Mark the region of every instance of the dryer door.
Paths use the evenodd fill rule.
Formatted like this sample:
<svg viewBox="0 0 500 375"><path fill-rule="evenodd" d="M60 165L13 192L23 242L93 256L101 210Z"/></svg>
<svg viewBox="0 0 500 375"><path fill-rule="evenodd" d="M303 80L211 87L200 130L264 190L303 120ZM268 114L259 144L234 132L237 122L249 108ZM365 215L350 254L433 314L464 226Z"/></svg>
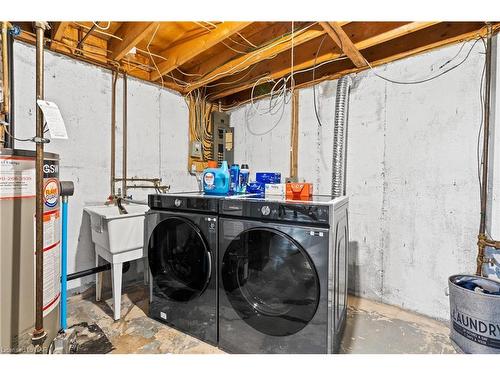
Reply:
<svg viewBox="0 0 500 375"><path fill-rule="evenodd" d="M276 336L285 336L294 334L304 328L314 316L318 305L320 293L318 275L312 262L306 252L296 241L286 234L275 229L258 227L245 230L230 242L223 256L221 274L224 289L230 303L241 319L255 329L267 335Z"/></svg>
<svg viewBox="0 0 500 375"><path fill-rule="evenodd" d="M160 293L173 300L184 302L194 299L203 293L209 283L211 275L211 255L205 239L197 226L187 219L180 217L170 217L158 223L151 234L148 246L148 260L155 285Z"/></svg>

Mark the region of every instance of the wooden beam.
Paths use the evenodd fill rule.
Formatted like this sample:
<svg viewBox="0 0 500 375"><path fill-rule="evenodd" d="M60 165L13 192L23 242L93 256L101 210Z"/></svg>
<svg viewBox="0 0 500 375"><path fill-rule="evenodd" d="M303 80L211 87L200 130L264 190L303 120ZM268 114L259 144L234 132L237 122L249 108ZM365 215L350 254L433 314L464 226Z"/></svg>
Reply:
<svg viewBox="0 0 500 375"><path fill-rule="evenodd" d="M249 22L226 22L219 25L207 35L186 42L167 49L160 54L168 59L167 60L157 65L160 72L153 72L151 79L154 81L160 79L160 74L164 75L170 72L176 68L219 43L225 39L238 32L251 23Z"/></svg>
<svg viewBox="0 0 500 375"><path fill-rule="evenodd" d="M337 22L320 22L320 24L328 34L331 38L343 51L351 60L358 67L363 67L367 65L364 58L351 40L342 28Z"/></svg>
<svg viewBox="0 0 500 375"><path fill-rule="evenodd" d="M60 41L62 38L66 29L71 22L54 22L52 26L52 31L51 33L52 37L51 37L53 40Z"/></svg>
<svg viewBox="0 0 500 375"><path fill-rule="evenodd" d="M373 46L364 52L373 67L379 66L393 61L399 59L404 58L428 51L437 48L475 38L480 34L483 36L487 33L485 29L479 30L482 24L478 22L462 22L450 23L448 22L433 26L431 31L424 33L421 32L417 35L413 36L407 35L389 42L391 44L382 49L377 46ZM313 82L311 72L298 76L296 79L295 89L306 87L327 80L337 79L344 75L364 70L369 67L360 68L353 66L352 62L350 67L344 63L350 60L343 60L321 67L316 70L315 80ZM225 105L243 104L249 100L250 90L248 87L245 91L225 97ZM493 25L494 28L500 28L500 24L498 23Z"/></svg>
<svg viewBox="0 0 500 375"><path fill-rule="evenodd" d="M157 22L124 22L114 34L123 40L112 38L108 44L109 58L116 61L119 61L147 35L155 29L159 23Z"/></svg>
<svg viewBox="0 0 500 375"><path fill-rule="evenodd" d="M238 56L235 52L224 45L220 45L211 49L210 54L205 53L201 56L190 61L183 65L183 70L189 73L192 77L200 77L204 76ZM277 34L279 36L289 33L291 24L283 22L254 22L243 30L245 38L257 46L261 46L276 38ZM244 45L248 43L238 35L234 35L231 39L239 42ZM307 22L295 22L296 28L302 28L310 24ZM248 44L248 50L244 50L249 53L253 48ZM238 45L238 49L244 48ZM191 79L195 81L196 78Z"/></svg>
<svg viewBox="0 0 500 375"><path fill-rule="evenodd" d="M414 22L403 26L399 26L391 30L383 32L361 40L354 45L358 49L365 49L374 46L383 41L387 41L408 35L413 33L435 25L435 22ZM252 87L256 79L264 74L263 69L256 68L246 80L239 81L239 86L222 85L225 89L218 92L212 92L210 100L217 100L223 97L228 96ZM340 57L341 53L337 50L329 50L316 57L313 55L309 54L307 59L303 61L300 60L300 56L297 56L296 63L293 70L296 71L314 66L315 63L318 64ZM274 63L266 68L271 78L276 79L290 73L291 69L289 62L282 62L279 67L275 67ZM316 44L309 47L309 49L315 50ZM300 55L302 53L298 50L296 54ZM233 80L237 80L239 77L233 77Z"/></svg>
<svg viewBox="0 0 500 375"><path fill-rule="evenodd" d="M188 88L190 91L208 84L216 80L245 70L252 65L261 61L272 58L274 56L282 52L289 50L292 46L292 39L295 47L325 34L324 30L319 30L309 29L297 35L293 38L289 35L283 37L272 43L272 46L268 45L232 60L225 64L220 66L197 81L193 82Z"/></svg>
<svg viewBox="0 0 500 375"><path fill-rule="evenodd" d="M71 22L53 22L51 26L52 26L51 31L51 41L50 46L49 48L53 51L57 50L56 49L56 44L55 42L61 41L64 35L64 33Z"/></svg>
<svg viewBox="0 0 500 375"><path fill-rule="evenodd" d="M277 56L267 64L262 63L257 65L247 77L242 77L248 72L243 72L235 76L229 77L216 82L215 84L219 85L220 89L209 92L209 100L217 100L223 97L228 96L252 87L256 80L264 76L275 80L285 76L291 73L292 69L290 62L290 56L286 53L282 53ZM324 52L316 57L315 53L318 49L321 43L321 39L308 42L301 50L297 50L295 56L293 70L295 72L312 67L315 63L318 65L327 61L335 59L341 56L341 49L335 49L334 43L329 42L332 48L326 48L326 42L323 48ZM229 82L238 82L234 85L230 85Z"/></svg>
<svg viewBox="0 0 500 375"><path fill-rule="evenodd" d="M359 51L372 46L409 34L432 26L440 22L411 22L407 24L393 29L366 39L355 44L355 46Z"/></svg>

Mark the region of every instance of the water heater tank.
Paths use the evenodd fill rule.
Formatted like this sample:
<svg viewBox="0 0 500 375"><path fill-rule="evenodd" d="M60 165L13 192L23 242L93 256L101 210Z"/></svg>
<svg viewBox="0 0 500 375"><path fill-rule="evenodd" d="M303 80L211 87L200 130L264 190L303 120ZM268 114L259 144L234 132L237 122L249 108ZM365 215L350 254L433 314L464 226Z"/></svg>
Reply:
<svg viewBox="0 0 500 375"><path fill-rule="evenodd" d="M31 337L34 328L35 306L35 151L2 149L0 153L0 349L4 352L32 352ZM44 328L48 335L44 345L46 348L58 332L59 326L60 277L60 238L59 155L44 153L44 212L43 217L44 235L43 302Z"/></svg>

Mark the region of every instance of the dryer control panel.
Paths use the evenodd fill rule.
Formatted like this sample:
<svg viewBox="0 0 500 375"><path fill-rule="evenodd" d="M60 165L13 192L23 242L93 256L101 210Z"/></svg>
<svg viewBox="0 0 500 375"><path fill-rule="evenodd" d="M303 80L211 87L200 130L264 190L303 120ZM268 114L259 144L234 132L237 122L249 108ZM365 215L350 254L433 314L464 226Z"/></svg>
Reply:
<svg viewBox="0 0 500 375"><path fill-rule="evenodd" d="M220 200L221 207L219 212L223 215L242 217L257 219L272 220L302 223L328 224L329 220L329 213L330 207L327 205L318 205L305 203L281 202L271 202L263 200Z"/></svg>

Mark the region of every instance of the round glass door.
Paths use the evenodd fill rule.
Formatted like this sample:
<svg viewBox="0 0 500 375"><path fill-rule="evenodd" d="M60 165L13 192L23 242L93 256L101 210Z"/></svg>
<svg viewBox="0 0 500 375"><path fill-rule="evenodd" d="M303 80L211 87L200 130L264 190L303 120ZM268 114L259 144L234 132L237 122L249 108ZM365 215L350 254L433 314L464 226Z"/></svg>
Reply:
<svg viewBox="0 0 500 375"><path fill-rule="evenodd" d="M243 232L230 243L224 255L221 273L224 290L233 308L244 321L255 329L265 334L275 336L286 336L296 333L306 326L315 314L319 300L319 284L316 271L309 257L296 241L284 233L268 228L254 228Z"/></svg>
<svg viewBox="0 0 500 375"><path fill-rule="evenodd" d="M156 226L151 235L148 248L148 258L151 271L155 284L161 294L169 298L178 301L188 301L202 294L209 282L211 271L211 256L205 240L197 227L187 219L177 217L173 217L164 220Z"/></svg>

